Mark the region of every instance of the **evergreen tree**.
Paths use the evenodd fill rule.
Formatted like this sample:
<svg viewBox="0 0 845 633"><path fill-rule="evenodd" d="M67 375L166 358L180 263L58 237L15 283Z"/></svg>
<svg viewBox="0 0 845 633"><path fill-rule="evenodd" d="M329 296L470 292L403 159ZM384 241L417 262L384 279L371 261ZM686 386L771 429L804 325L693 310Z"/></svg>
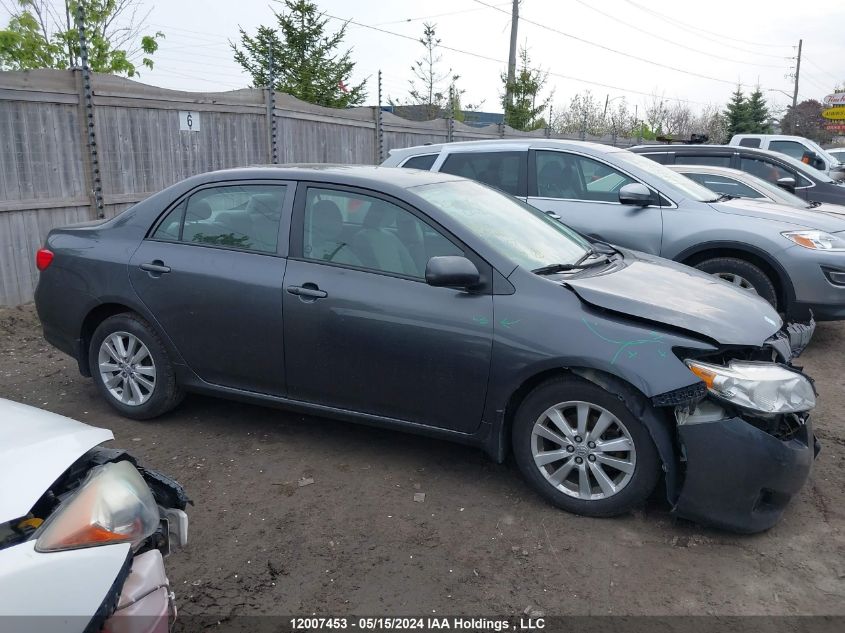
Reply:
<svg viewBox="0 0 845 633"><path fill-rule="evenodd" d="M513 82L509 87L506 74L502 74L502 79L505 89L502 99L505 114L504 119L506 124L517 130L531 130L538 129L546 124L540 120L542 113L546 111L551 100L551 95L543 99L540 94L547 80L548 73L538 69L532 69L527 49L523 48L520 51L520 66L517 71ZM513 104L509 103L507 97L508 93L512 94Z"/></svg>
<svg viewBox="0 0 845 633"><path fill-rule="evenodd" d="M736 134L747 133L751 128L748 103L739 85L736 90L732 95L731 101L728 103L724 114L727 121L727 135L729 138Z"/></svg>
<svg viewBox="0 0 845 633"><path fill-rule="evenodd" d="M241 46L231 43L235 59L252 77L253 87L266 87L269 82L271 58L275 77L274 88L308 102L328 107L342 108L362 103L366 96L365 82L350 88L350 77L355 65L351 58L351 48L342 53L337 50L342 43L346 30L345 24L335 34L326 34L327 19L313 2L306 0L283 0L288 12L274 13L277 26L260 26L253 38L240 28Z"/></svg>
<svg viewBox="0 0 845 633"><path fill-rule="evenodd" d="M426 50L423 57L415 61L411 69L415 78L409 80L409 98L403 103L398 101L390 100L391 105L423 106L425 118L431 120L441 115L442 110L447 109L449 104L449 92L450 86L454 86L460 76L451 74L451 69L444 72L439 69L443 57L439 52L440 40L436 35L436 24L424 22L423 36L418 40ZM447 79L451 80L449 84L445 84Z"/></svg>
<svg viewBox="0 0 845 633"><path fill-rule="evenodd" d="M767 134L771 132L770 117L765 98L759 86L757 86L746 102L747 111L749 126L748 133Z"/></svg>

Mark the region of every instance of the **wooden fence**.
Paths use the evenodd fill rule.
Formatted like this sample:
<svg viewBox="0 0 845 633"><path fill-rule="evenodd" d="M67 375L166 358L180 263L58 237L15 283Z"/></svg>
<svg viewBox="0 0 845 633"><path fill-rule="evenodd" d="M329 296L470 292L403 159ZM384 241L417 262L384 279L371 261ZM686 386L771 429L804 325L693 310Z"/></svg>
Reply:
<svg viewBox="0 0 845 633"><path fill-rule="evenodd" d="M282 94L275 95L275 107L271 113L268 91L245 89L222 93L194 93L161 89L111 75L92 75L88 101L80 71L41 70L26 72L0 72L0 305L16 305L31 301L38 276L33 257L51 228L103 217L112 217L153 193L191 175L213 170L271 162L271 129L276 128L278 162L377 163L390 149L430 143L522 136L552 136L545 129L525 134L504 126L473 127L445 119L423 122L405 120L374 108L332 109L316 106Z"/></svg>

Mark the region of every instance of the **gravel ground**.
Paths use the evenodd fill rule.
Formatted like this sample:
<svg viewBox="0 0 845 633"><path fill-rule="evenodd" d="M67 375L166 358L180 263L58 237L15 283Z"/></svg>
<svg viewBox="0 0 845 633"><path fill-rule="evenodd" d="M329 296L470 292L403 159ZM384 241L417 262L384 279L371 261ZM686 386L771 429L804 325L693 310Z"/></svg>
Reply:
<svg viewBox="0 0 845 633"><path fill-rule="evenodd" d="M74 362L43 342L33 306L0 310L0 395L114 430L114 445L130 449L146 464L178 478L192 498L190 545L166 561L182 615L211 615L222 619L241 614L307 615L484 614L522 615L529 606L551 615L753 615L845 615L845 417L844 324L822 324L801 361L817 382L820 398L814 420L823 448L811 478L776 528L756 536L737 536L674 520L659 499L629 516L603 520L572 516L549 506L526 487L513 464L496 465L476 450L434 440L196 396L190 397L173 413L152 422L136 422L118 417L98 395L92 382L79 376Z"/></svg>

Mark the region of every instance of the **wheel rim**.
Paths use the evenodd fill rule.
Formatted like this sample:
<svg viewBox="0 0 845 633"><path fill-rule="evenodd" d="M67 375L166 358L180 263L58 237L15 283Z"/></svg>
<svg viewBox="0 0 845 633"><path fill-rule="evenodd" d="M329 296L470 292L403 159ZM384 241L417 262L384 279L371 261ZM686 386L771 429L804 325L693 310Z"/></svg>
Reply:
<svg viewBox="0 0 845 633"><path fill-rule="evenodd" d="M732 273L726 273L714 273L715 276L742 289L750 291L758 295L756 288L745 278L739 275Z"/></svg>
<svg viewBox="0 0 845 633"><path fill-rule="evenodd" d="M636 467L636 450L628 429L613 413L596 404L578 401L557 404L549 408L537 419L532 430L531 445L535 465L546 480L558 490L570 496L583 500L597 500L611 497L622 491L630 482Z"/></svg>
<svg viewBox="0 0 845 633"><path fill-rule="evenodd" d="M156 369L154 361L147 346L135 335L125 332L116 332L107 336L100 346L98 361L101 379L110 394L119 402L128 406L140 406L147 402L155 391L156 377Z"/></svg>

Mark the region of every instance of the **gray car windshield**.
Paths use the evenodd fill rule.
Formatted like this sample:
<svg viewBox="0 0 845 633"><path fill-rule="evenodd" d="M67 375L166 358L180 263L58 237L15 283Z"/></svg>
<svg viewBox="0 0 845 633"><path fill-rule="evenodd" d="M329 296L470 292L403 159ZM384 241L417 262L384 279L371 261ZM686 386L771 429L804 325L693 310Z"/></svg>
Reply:
<svg viewBox="0 0 845 633"><path fill-rule="evenodd" d="M530 270L556 264L575 264L591 250L590 244L579 234L541 212L516 199L473 181L451 181L414 187L413 192L442 210L495 249L507 256L516 264Z"/></svg>
<svg viewBox="0 0 845 633"><path fill-rule="evenodd" d="M686 197L701 202L710 202L720 197L720 195L688 178L682 174L676 172L644 156L627 151L621 151L613 154L614 158L643 170L649 175L643 178L647 181L650 176L655 176L665 181L671 186L681 192Z"/></svg>

